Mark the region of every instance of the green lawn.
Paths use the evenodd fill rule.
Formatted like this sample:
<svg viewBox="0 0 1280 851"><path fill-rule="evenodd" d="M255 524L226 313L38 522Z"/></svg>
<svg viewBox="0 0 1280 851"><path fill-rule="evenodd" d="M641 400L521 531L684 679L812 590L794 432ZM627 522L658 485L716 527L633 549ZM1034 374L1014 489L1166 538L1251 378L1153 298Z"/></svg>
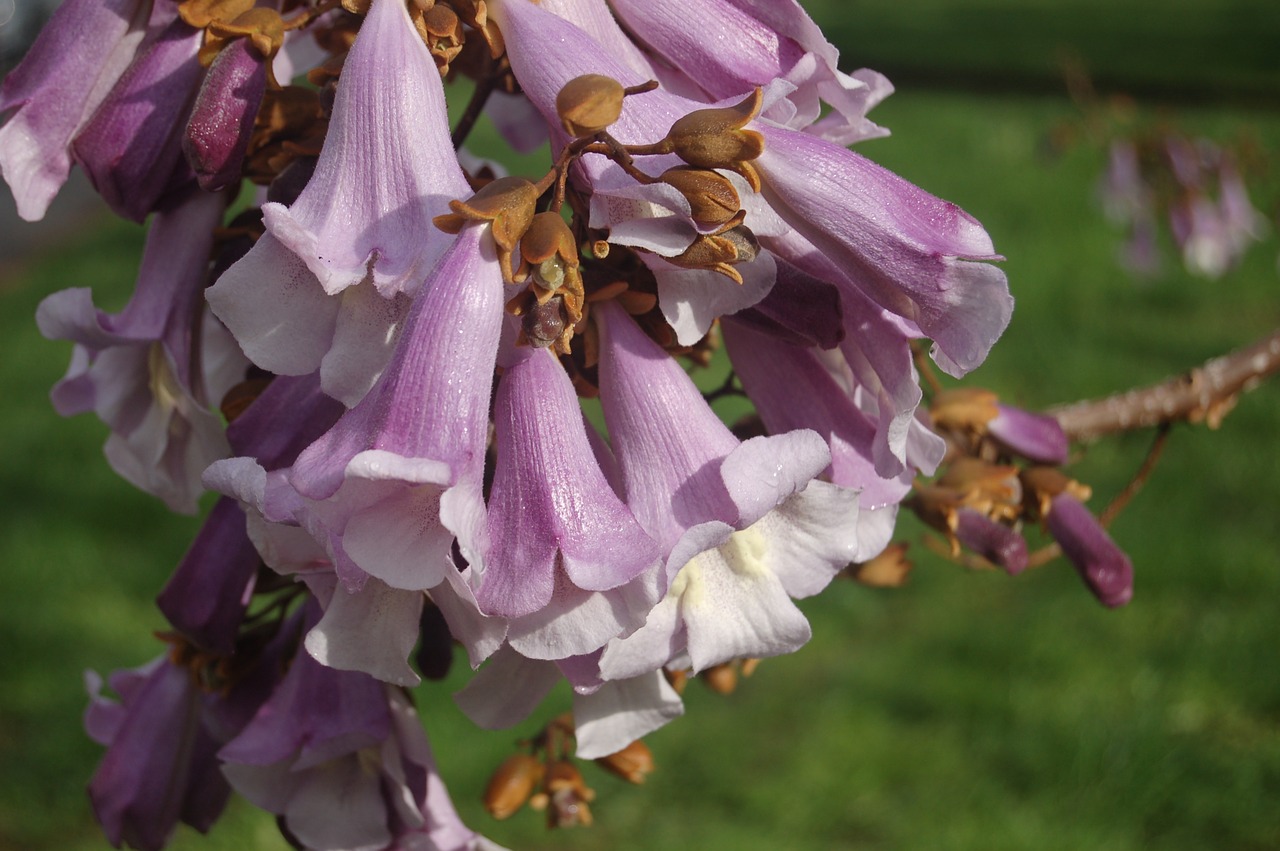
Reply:
<svg viewBox="0 0 1280 851"><path fill-rule="evenodd" d="M806 605L816 638L794 657L767 662L728 699L691 686L686 717L649 738L660 767L644 788L631 788L595 772L597 827L549 834L532 812L495 824L477 804L487 775L532 724L506 734L477 732L453 709L449 695L466 677L420 690L419 703L450 787L469 823L501 842L521 849L973 849L977 851L1280 848L1280 674L1278 670L1280 575L1280 462L1276 447L1280 383L1247 395L1218 432L1178 427L1155 477L1112 530L1134 557L1137 596L1127 609L1110 613L1097 605L1065 564L1052 564L1014 580L993 573L971 574L913 548L918 565L907 588L886 593L840 584ZM7 399L0 418L4 507L0 525L0 851L103 849L82 790L101 751L80 732L81 670L138 665L160 650L148 633L163 626L150 603L196 527L113 477L99 453L104 430L92 419L59 420L46 402L47 389L64 370L67 346L41 340L31 317L41 296L58 288L93 285L108 308L122 305L134 274L141 231L104 222L21 266L0 271L0 381ZM874 115L895 134L863 151L980 218L1002 252L1018 305L1010 330L975 379L1028 406L1045 405L1157 380L1265 333L1279 319L1275 238L1252 251L1244 267L1218 283L1193 279L1172 266L1158 279L1136 284L1114 262L1120 237L1103 222L1093 200L1100 156L1083 149L1047 158L1043 138L1073 112L1065 100L910 91L891 98ZM1077 469L1106 500L1140 462L1149 437L1134 435L1088 448ZM175 848L284 849L269 819L238 806L206 841L183 829ZM1189 127L1226 137L1248 124L1270 150L1280 150L1280 115L1204 108L1183 114ZM1027 13L1060 14L1042 3L1026 5Z"/></svg>

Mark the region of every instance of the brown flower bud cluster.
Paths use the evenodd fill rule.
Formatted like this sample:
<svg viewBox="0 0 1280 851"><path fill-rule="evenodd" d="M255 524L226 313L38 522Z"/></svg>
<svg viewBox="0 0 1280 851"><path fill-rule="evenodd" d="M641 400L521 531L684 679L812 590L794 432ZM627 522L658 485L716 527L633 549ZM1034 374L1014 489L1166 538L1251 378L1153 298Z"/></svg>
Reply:
<svg viewBox="0 0 1280 851"><path fill-rule="evenodd" d="M513 754L503 762L491 777L484 796L484 807L497 819L509 818L527 804L533 810L546 812L549 827L591 826L593 819L590 807L597 794L587 783L571 753L573 738L573 718L564 714L550 722L538 736L526 744L531 751ZM604 770L632 784L642 784L655 767L651 750L640 740L636 740L618 752L593 760Z"/></svg>

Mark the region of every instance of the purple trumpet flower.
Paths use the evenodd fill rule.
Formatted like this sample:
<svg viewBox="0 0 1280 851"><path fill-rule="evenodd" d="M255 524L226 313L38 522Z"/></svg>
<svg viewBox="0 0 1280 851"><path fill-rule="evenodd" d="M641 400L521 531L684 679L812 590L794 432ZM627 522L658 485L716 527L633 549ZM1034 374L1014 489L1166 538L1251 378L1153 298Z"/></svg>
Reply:
<svg viewBox="0 0 1280 851"><path fill-rule="evenodd" d="M12 189L20 216L27 221L40 220L71 171L70 145L73 138L132 61L145 32L150 3L143 0L68 0L57 9L23 60L0 84L0 116L8 115L8 120L0 130L0 174Z"/></svg>
<svg viewBox="0 0 1280 851"><path fill-rule="evenodd" d="M123 700L118 704L99 696L102 680L92 672L86 675L92 699L84 719L91 738L109 748L89 785L89 796L96 816L109 842L118 848L122 842L142 851L158 851L166 845L180 820L205 833L218 818L229 797L230 789L220 772L216 756L218 744L208 726L202 694L190 671L163 658L135 671L117 671L110 676L110 684Z"/></svg>
<svg viewBox="0 0 1280 851"><path fill-rule="evenodd" d="M707 93L706 101L717 101L742 96L780 79L795 89L764 112L765 117L791 129L804 130L842 145L888 134L864 116L893 90L884 76L864 68L849 75L837 70L838 53L796 0L611 0L611 5L623 23L642 43L688 79L685 90L700 88ZM833 107L830 115L820 119L823 102Z"/></svg>
<svg viewBox="0 0 1280 851"><path fill-rule="evenodd" d="M535 658L556 659L595 651L612 638L638 629L664 589L657 588L661 552L613 491L595 461L572 383L549 350L540 349L505 370L498 389L495 410L497 460L488 511L489 549L478 577L477 602L483 612L511 619L507 640L522 654Z"/></svg>
<svg viewBox="0 0 1280 851"><path fill-rule="evenodd" d="M629 505L642 525L667 550L666 577L670 589L641 630L607 645L599 666L605 680L625 679L652 671L676 659L687 659L696 671L738 657L776 655L794 650L809 639L809 625L790 599L815 594L858 553L858 493L813 479L831 463L831 454L822 438L810 430L739 442L710 410L680 365L651 341L619 307L605 303L596 310L602 339L600 365L601 397Z"/></svg>
<svg viewBox="0 0 1280 851"><path fill-rule="evenodd" d="M391 816L396 815L399 793L407 792L405 757L394 736L390 701L405 699L368 675L326 668L303 652L297 654L277 689L240 734L219 751L225 775L237 791L259 807L282 816L289 831L304 847L318 849L383 849L393 840ZM421 772L416 772L419 784L426 780Z"/></svg>
<svg viewBox="0 0 1280 851"><path fill-rule="evenodd" d="M455 571L450 548L456 536L465 556L481 553L484 516L481 485L487 439L489 400L502 317L502 278L487 227L472 226L461 232L415 301L395 355L377 385L327 433L302 453L293 467L289 482L306 501L308 529L329 549L339 576L354 591L367 573L396 588L420 591L441 584L447 571Z"/></svg>
<svg viewBox="0 0 1280 851"><path fill-rule="evenodd" d="M852 151L813 136L761 123L758 128L765 136L765 151L755 162L764 182L764 195L774 210L825 258L824 266L837 272L830 283L859 290L881 306L910 321L935 342L935 359L949 374L960 375L979 364L1008 324L1013 307L1004 273L994 265L972 261L1000 259L982 225L953 204L938 199ZM781 257L822 279L824 270L809 269L805 257L794 250L795 241L774 243L766 238L763 242Z"/></svg>
<svg viewBox="0 0 1280 851"><path fill-rule="evenodd" d="M329 130L313 177L296 202L288 207L271 203L263 207L264 221L270 233L299 256L327 293L333 295L370 277L382 296L415 292L452 240L431 225L433 216L447 213L449 200L469 196L470 189L453 154L440 74L400 0L375 0L344 65Z"/></svg>
<svg viewBox="0 0 1280 851"><path fill-rule="evenodd" d="M165 196L179 191L192 180L192 174L181 154L181 136L204 71L197 58L202 33L176 17L176 5L158 2L153 9L148 38L140 48L137 57L100 105L93 118L78 131L72 146L73 155L101 196L118 215L139 222L164 203Z"/></svg>
<svg viewBox="0 0 1280 851"><path fill-rule="evenodd" d="M47 297L37 310L37 322L45 337L77 342L68 373L51 392L55 407L64 416L93 410L113 430L104 450L114 470L134 485L161 498L175 511L195 513L202 469L228 452L219 416L209 409L244 375L245 361L225 330L202 309L201 301L214 229L220 222L226 199L197 191L157 215L148 236L134 296L121 314L107 315L95 309L88 288L68 289Z"/></svg>
<svg viewBox="0 0 1280 851"><path fill-rule="evenodd" d="M915 470L899 463L896 473L882 476L873 458L877 427L856 405L852 396L842 388L812 350L782 342L746 328L734 320L722 323L726 346L735 369L770 434L779 434L795 429L813 429L825 438L831 450L831 464L826 472L832 483L859 491L858 548L853 561L866 561L884 548L893 532L897 505L909 492Z"/></svg>

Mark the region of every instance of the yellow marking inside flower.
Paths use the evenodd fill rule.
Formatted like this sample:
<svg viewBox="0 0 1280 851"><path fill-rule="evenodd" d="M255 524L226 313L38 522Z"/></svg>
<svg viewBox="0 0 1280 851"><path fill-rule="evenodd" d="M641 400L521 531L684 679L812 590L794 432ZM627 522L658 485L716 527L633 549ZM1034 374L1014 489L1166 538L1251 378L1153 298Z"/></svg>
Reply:
<svg viewBox="0 0 1280 851"><path fill-rule="evenodd" d="M163 346L159 341L151 344L148 354L149 387L156 404L162 412L167 414L182 407L185 394L171 367Z"/></svg>
<svg viewBox="0 0 1280 851"><path fill-rule="evenodd" d="M740 576L751 579L763 577L770 571L764 560L768 550L768 541L762 533L753 526L747 529L733 533L726 542L716 549L703 552L691 559L678 573L669 590L668 595L680 599L684 605L698 606L706 595L706 581L703 574L704 569L714 569L714 565L709 563L718 559Z"/></svg>

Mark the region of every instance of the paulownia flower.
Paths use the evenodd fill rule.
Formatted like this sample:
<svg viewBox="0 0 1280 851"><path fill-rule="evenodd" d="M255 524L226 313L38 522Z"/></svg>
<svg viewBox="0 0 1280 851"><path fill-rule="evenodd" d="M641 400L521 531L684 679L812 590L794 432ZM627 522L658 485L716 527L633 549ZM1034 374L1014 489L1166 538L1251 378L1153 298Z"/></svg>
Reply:
<svg viewBox="0 0 1280 851"><path fill-rule="evenodd" d="M145 0L68 0L59 6L21 63L6 75L0 89L0 117L9 116L0 133L0 174L12 189L20 216L27 221L40 220L68 176L71 165L70 146L73 138L132 62L145 33L151 4Z"/></svg>
<svg viewBox="0 0 1280 851"><path fill-rule="evenodd" d="M657 346L616 305L604 304L596 310L601 334L600 394L628 502L639 521L665 549L668 592L639 632L608 644L599 665L604 679L629 679L685 657L696 671L734 658L778 655L795 649L809 639L809 625L790 599L815 594L857 554L857 492L814 480L832 461L823 438L809 430L739 442L710 410L680 365Z"/></svg>
<svg viewBox="0 0 1280 851"><path fill-rule="evenodd" d="M104 450L114 470L136 486L159 497L174 511L195 513L202 470L229 451L220 420L210 409L243 375L245 361L227 333L204 309L201 302L215 226L220 222L225 203L223 196L196 192L156 215L147 239L135 293L121 314L107 315L95 309L89 289L70 289L48 296L37 311L37 321L45 337L76 341L69 372L52 391L55 406L64 416L94 410L113 430Z"/></svg>
<svg viewBox="0 0 1280 851"><path fill-rule="evenodd" d="M657 574L662 553L611 488L596 463L570 380L549 350L539 349L504 370L495 402L496 466L488 510L489 549L479 573L476 599L482 611L510 619L508 640L522 655L555 660L596 650L610 639L636 630L662 593Z"/></svg>

